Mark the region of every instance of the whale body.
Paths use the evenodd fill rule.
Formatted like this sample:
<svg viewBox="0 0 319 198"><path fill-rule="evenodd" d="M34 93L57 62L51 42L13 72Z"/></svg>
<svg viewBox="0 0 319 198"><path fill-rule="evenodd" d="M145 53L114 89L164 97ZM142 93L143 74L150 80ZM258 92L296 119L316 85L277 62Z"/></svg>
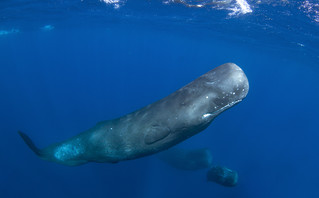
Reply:
<svg viewBox="0 0 319 198"><path fill-rule="evenodd" d="M240 67L233 63L227 63L213 69L176 91L164 98L158 101L144 107L136 111L115 119L100 122L95 126L90 129L62 142L55 143L43 149L38 149L27 135L19 131L21 137L34 153L42 159L70 166L80 165L89 162L106 163L104 162L115 163L121 161L134 159L153 154L169 148L202 131L209 126L216 116L243 100L247 95L249 88L248 80L245 74Z"/></svg>

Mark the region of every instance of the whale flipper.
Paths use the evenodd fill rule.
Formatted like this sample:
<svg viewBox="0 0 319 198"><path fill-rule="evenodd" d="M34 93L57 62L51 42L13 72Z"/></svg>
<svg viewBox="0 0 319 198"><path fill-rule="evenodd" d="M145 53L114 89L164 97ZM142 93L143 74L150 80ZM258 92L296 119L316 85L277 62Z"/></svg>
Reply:
<svg viewBox="0 0 319 198"><path fill-rule="evenodd" d="M169 135L170 133L170 129L167 127L165 127L157 125L153 125L148 131L146 135L144 140L145 144L150 145L158 141L163 139Z"/></svg>
<svg viewBox="0 0 319 198"><path fill-rule="evenodd" d="M24 133L20 131L18 131L18 133L24 141L28 146L37 156L42 157L41 152L41 150L37 148L31 139Z"/></svg>

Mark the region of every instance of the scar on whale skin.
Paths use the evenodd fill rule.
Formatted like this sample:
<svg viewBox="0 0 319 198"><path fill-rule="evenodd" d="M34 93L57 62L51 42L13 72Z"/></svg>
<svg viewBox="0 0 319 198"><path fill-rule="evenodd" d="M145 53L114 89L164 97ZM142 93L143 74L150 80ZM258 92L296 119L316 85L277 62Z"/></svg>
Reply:
<svg viewBox="0 0 319 198"><path fill-rule="evenodd" d="M55 143L43 149L38 149L27 135L19 131L20 136L34 153L42 159L65 165L72 166L80 165L88 162L109 163L115 163L120 161L134 159L153 154L171 147L206 129L209 126L216 116L243 100L247 95L249 88L248 79L240 67L233 63L227 63L213 69L176 91L166 97L143 108L113 120L109 120L100 122L90 129L59 143Z"/></svg>

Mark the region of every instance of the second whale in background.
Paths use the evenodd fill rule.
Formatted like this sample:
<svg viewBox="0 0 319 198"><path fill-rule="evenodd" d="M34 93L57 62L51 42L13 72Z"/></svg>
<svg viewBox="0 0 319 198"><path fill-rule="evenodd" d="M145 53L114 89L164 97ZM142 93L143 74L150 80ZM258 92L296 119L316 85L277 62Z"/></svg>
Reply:
<svg viewBox="0 0 319 198"><path fill-rule="evenodd" d="M174 168L184 170L195 170L206 169L212 167L213 163L213 158L211 153L209 149L206 148L192 149L174 148L176 147L167 150L159 153L158 158Z"/></svg>

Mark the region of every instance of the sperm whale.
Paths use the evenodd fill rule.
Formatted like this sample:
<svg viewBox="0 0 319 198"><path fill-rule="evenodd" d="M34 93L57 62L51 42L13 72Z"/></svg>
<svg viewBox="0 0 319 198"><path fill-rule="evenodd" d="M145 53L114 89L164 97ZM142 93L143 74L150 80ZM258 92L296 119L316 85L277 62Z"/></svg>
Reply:
<svg viewBox="0 0 319 198"><path fill-rule="evenodd" d="M90 129L59 143L55 143L43 149L37 148L30 138L24 133L19 131L20 136L34 153L42 159L70 166L74 166L84 164L88 162L109 163L115 163L121 161L134 159L153 154L169 148L179 143L204 130L209 126L216 116L243 100L247 95L249 88L248 80L242 69L234 63L227 63L213 69L181 88L164 98L158 101L148 105L136 111L115 119L100 122Z"/></svg>

